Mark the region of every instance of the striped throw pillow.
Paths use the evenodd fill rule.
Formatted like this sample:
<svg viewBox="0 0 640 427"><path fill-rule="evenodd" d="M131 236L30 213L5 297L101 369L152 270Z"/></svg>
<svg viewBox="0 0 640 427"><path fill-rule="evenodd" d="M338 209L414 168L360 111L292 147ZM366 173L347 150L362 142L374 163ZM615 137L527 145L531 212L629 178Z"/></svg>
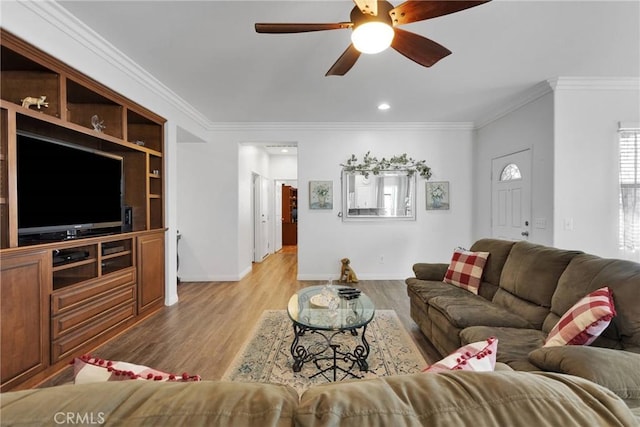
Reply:
<svg viewBox="0 0 640 427"><path fill-rule="evenodd" d="M484 341L480 341L468 344L460 348L443 359L425 368L422 372L442 372L454 370L460 370L480 372L486 372L493 371L495 367L498 339L493 336Z"/></svg>
<svg viewBox="0 0 640 427"><path fill-rule="evenodd" d="M135 380L144 380L161 381L178 382L201 381L200 376L185 373L178 375L164 372L141 365L137 365L126 362L101 359L88 354L73 359L72 363L74 366L74 384L80 384L112 381Z"/></svg>
<svg viewBox="0 0 640 427"><path fill-rule="evenodd" d="M544 347L560 346L567 345L589 345L605 330L610 323L612 319L616 314L611 290L607 286L592 292L578 301L575 305L564 314L550 332L545 342Z"/></svg>
<svg viewBox="0 0 640 427"><path fill-rule="evenodd" d="M490 252L472 252L459 248L454 251L448 270L445 275L444 282L460 287L477 295L480 285L484 267Z"/></svg>

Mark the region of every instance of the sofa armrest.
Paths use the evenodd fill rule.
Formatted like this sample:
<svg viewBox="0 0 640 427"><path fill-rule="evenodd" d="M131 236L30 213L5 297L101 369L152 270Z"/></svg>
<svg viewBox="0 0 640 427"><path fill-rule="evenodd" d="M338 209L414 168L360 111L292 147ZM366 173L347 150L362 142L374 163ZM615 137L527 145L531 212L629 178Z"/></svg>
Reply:
<svg viewBox="0 0 640 427"><path fill-rule="evenodd" d="M529 361L543 370L568 374L584 378L608 388L624 400L634 401L636 405L640 405L640 354L631 352L607 348L586 346L574 346L570 345L557 347L542 347L529 353Z"/></svg>
<svg viewBox="0 0 640 427"><path fill-rule="evenodd" d="M444 278L449 265L444 263L418 263L413 265L413 270L416 278L423 280L442 281Z"/></svg>

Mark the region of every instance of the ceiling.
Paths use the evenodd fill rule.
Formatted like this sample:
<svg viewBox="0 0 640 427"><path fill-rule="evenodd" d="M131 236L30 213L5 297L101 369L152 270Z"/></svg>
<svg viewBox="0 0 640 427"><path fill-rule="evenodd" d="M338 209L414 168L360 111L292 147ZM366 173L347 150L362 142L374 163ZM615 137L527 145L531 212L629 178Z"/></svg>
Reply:
<svg viewBox="0 0 640 427"><path fill-rule="evenodd" d="M350 29L286 35L256 34L253 25L257 22L347 22L354 2L341 0L317 1L237 1L61 1L61 5L158 79L213 122L482 122L493 112L515 103L540 82L558 77L594 77L627 78L640 76L640 1L540 1L498 0L457 13L401 27L438 42L451 50L452 54L430 68L420 66L391 49L377 55L362 55L351 71L342 77L325 77L326 72L350 43ZM392 105L390 110L380 111L375 107L383 101Z"/></svg>

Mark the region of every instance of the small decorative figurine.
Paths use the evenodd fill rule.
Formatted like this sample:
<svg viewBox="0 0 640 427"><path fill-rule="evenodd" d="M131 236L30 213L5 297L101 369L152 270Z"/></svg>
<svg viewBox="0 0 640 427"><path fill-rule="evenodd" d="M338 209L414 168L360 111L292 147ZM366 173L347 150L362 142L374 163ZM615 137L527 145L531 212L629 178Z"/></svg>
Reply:
<svg viewBox="0 0 640 427"><path fill-rule="evenodd" d="M98 116L99 115L93 115L91 118L91 123L95 131L100 132L101 132L107 127L103 124L105 120L100 120Z"/></svg>
<svg viewBox="0 0 640 427"><path fill-rule="evenodd" d="M145 146L145 142L141 140L136 140L135 143L136 145L141 146Z"/></svg>
<svg viewBox="0 0 640 427"><path fill-rule="evenodd" d="M42 96L38 97L24 97L26 98L20 100L22 104L22 107L28 108L32 105L36 105L38 109L41 109L41 107L48 107L48 102L46 102L46 96Z"/></svg>
<svg viewBox="0 0 640 427"><path fill-rule="evenodd" d="M350 260L347 258L343 258L341 261L342 264L341 269L340 282L349 283L358 283L358 280L356 274L350 266Z"/></svg>

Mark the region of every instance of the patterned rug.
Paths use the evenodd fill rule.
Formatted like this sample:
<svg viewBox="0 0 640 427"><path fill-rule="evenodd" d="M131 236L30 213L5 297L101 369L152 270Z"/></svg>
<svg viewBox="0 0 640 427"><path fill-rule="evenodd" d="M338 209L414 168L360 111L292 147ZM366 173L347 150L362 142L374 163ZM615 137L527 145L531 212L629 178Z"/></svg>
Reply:
<svg viewBox="0 0 640 427"><path fill-rule="evenodd" d="M223 376L223 380L243 382L267 382L291 385L300 394L314 384L328 383L328 379L320 375L310 378L319 371L313 362L306 362L299 373L292 371L293 360L290 349L293 339L293 330L292 323L285 310L267 310L263 314L252 334ZM353 370L355 374L364 378L373 378L392 375L418 373L426 366L426 362L404 328L394 310L377 310L373 319L368 326L365 335L370 347L370 352L367 360L369 367L368 372L361 372L356 365ZM341 350L361 343L360 336L355 337L348 333L337 335L333 342L340 344ZM307 346L326 342L319 335L308 332L300 338L299 344ZM339 365L348 368L350 363L343 362Z"/></svg>

